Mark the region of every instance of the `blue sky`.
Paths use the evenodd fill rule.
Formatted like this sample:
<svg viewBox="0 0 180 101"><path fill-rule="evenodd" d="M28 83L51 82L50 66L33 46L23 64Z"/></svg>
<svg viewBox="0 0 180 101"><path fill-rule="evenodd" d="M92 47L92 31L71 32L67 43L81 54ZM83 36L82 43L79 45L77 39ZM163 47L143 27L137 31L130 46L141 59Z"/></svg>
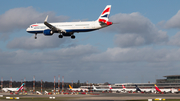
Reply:
<svg viewBox="0 0 180 101"><path fill-rule="evenodd" d="M178 75L179 71L180 49L179 51L180 43L179 39L180 37L180 11L179 0L170 1L170 0L122 0L88 0L52 0L51 2L42 0L33 0L24 2L23 0L16 0L14 3L9 0L4 0L0 5L0 61L0 76L7 80L11 77L15 80L19 81L25 77L29 80L31 80L35 74L37 80L53 81L53 77L59 75L64 76L66 82L71 82L72 79L76 83L79 79L82 83L88 81L91 83L102 83L106 82L115 83L122 83L129 82L138 83L155 82L155 79L162 78L166 75ZM26 29L30 24L43 22L46 16L49 15L48 22L65 21L81 21L88 20L92 21L97 19L105 7L107 5L112 5L110 16L110 21L118 23L106 28L91 32L85 33L75 33L76 39L73 40L68 37L61 39L58 38L58 34L51 36L38 35L38 39L34 40L34 35L26 32Z"/></svg>

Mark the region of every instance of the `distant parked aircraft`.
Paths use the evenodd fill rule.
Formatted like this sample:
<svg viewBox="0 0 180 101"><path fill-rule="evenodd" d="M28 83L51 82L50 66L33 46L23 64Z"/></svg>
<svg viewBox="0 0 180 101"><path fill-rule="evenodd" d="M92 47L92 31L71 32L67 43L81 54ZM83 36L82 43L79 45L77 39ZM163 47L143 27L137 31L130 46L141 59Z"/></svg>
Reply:
<svg viewBox="0 0 180 101"><path fill-rule="evenodd" d="M37 38L37 34L42 34L42 33L47 36L50 36L54 34L55 33L60 33L59 38L63 38L63 36L71 36L72 40L73 39L75 38L74 33L85 32L87 32L97 30L111 25L114 23L107 21L109 20L109 16L111 8L111 5L107 5L104 10L101 14L99 18L95 21L91 21L75 22L65 22L49 23L47 22L48 16L46 18L44 22L45 23L39 23L33 24L28 27L26 31L30 33L36 34L35 35L35 39Z"/></svg>
<svg viewBox="0 0 180 101"><path fill-rule="evenodd" d="M141 89L136 85L135 84L136 88L136 92L151 93L152 93L156 90L154 88L150 89L146 88L148 89Z"/></svg>
<svg viewBox="0 0 180 101"><path fill-rule="evenodd" d="M173 88L171 89L159 89L155 83L154 87L155 85L156 92L163 93L178 93L178 90Z"/></svg>
<svg viewBox="0 0 180 101"><path fill-rule="evenodd" d="M89 91L89 89L79 88L72 88L69 84L69 89L73 91L81 91L86 92L84 91Z"/></svg>
<svg viewBox="0 0 180 101"><path fill-rule="evenodd" d="M11 91L9 92L18 92L23 89L24 83L19 87L21 88L3 88L1 89L5 92Z"/></svg>
<svg viewBox="0 0 180 101"><path fill-rule="evenodd" d="M36 94L42 95L42 93L38 91L36 91Z"/></svg>
<svg viewBox="0 0 180 101"><path fill-rule="evenodd" d="M135 92L136 90L137 89L131 88L127 88L123 85L122 85L124 93L125 92Z"/></svg>
<svg viewBox="0 0 180 101"><path fill-rule="evenodd" d="M96 91L109 91L111 89L97 89L93 84L93 90Z"/></svg>
<svg viewBox="0 0 180 101"><path fill-rule="evenodd" d="M109 85L109 89L112 91L120 92L124 92L123 89L117 88L116 89L111 87L111 85Z"/></svg>

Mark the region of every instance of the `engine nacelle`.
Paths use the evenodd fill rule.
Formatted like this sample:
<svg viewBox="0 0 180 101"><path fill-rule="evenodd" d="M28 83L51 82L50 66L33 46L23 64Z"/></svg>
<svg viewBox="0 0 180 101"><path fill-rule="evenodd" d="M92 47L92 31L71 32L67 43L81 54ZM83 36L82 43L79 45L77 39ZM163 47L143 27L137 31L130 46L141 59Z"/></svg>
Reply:
<svg viewBox="0 0 180 101"><path fill-rule="evenodd" d="M49 30L51 29L47 29L43 31L43 34L47 36L50 36L54 34L53 31Z"/></svg>

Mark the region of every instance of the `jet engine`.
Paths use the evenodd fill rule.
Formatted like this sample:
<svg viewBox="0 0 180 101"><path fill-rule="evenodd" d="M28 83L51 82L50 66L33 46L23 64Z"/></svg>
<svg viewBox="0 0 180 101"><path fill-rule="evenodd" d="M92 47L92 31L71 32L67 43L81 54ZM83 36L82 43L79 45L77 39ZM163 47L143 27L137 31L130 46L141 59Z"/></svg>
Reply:
<svg viewBox="0 0 180 101"><path fill-rule="evenodd" d="M47 36L50 36L54 34L54 32L49 29L47 29L43 31L43 34Z"/></svg>

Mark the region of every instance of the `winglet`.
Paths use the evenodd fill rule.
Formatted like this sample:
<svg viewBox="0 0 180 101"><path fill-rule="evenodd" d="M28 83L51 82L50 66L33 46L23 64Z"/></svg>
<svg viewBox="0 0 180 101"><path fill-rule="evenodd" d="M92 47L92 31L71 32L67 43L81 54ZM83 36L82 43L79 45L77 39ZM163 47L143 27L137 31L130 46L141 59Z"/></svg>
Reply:
<svg viewBox="0 0 180 101"><path fill-rule="evenodd" d="M44 22L47 22L48 16L47 14L47 16Z"/></svg>

